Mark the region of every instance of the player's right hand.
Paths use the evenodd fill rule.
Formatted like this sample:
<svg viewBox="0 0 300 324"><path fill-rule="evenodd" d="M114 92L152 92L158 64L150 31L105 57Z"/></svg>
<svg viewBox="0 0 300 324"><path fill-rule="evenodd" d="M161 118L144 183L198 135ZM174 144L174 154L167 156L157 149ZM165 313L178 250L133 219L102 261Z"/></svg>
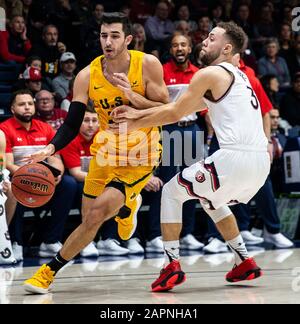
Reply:
<svg viewBox="0 0 300 324"><path fill-rule="evenodd" d="M23 158L21 161L21 162L30 163L34 163L42 161L46 159L55 153L55 148L53 144L49 144L43 149L31 154L32 155L24 156Z"/></svg>

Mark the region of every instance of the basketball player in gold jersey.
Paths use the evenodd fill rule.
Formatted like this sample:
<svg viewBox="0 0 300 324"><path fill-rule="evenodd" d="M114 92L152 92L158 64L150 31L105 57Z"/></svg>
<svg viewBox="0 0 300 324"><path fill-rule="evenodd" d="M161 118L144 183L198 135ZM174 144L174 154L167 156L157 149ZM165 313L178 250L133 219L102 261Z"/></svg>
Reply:
<svg viewBox="0 0 300 324"><path fill-rule="evenodd" d="M99 117L100 129L91 147L92 159L90 165L89 172L85 180L82 205L82 222L67 239L57 256L47 264L43 265L31 278L25 281L24 287L27 292L47 294L57 272L93 240L100 226L107 220L115 216L118 223L118 231L121 238L125 240L129 239L136 227L136 215L141 203L139 194L150 178L153 170L159 162L161 150L159 142L160 138L158 128L154 127L142 129L123 138L108 131L109 124L112 122L110 114L114 107L127 104L139 109L143 109L160 105L168 102L168 92L163 80L163 71L159 60L153 56L141 52L128 50L128 46L132 40L131 26L126 17L119 13L105 14L101 25L100 40L104 55L98 57L78 73L74 85L74 96L66 120L53 139L46 148L28 157L27 161L42 161L64 147L77 135L84 116L85 110L88 100L92 100Z"/></svg>

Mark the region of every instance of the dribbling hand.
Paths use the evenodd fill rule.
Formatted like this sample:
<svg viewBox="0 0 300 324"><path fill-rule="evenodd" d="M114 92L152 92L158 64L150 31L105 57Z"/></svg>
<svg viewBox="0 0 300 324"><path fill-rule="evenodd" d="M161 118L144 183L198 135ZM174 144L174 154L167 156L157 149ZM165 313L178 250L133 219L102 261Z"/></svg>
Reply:
<svg viewBox="0 0 300 324"><path fill-rule="evenodd" d="M55 148L53 144L50 144L45 147L45 148L34 153L30 155L26 156L25 155L21 161L22 162L29 163L33 163L42 161L46 159L55 153Z"/></svg>

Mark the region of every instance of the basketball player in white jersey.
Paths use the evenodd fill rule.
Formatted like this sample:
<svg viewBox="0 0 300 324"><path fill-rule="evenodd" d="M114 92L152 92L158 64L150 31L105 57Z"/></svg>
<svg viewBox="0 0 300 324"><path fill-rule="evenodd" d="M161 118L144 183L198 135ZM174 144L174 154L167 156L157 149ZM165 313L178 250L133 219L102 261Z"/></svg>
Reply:
<svg viewBox="0 0 300 324"><path fill-rule="evenodd" d="M249 258L246 248L237 226L235 218L228 205L235 203L247 203L256 193L266 180L270 167L270 158L267 152L267 139L264 133L259 103L245 74L236 68L232 63L244 44L245 34L235 23L220 23L212 30L207 39L203 41L203 48L201 52L201 59L207 67L197 72L192 79L188 89L177 101L169 104L144 110L138 110L125 106L116 108L113 112L113 117L116 124L112 125L111 129L116 132L121 132L125 126L127 131L144 127L174 123L184 116L200 110L207 106L210 113L212 125L215 130L220 146L219 150L211 156L195 164L179 173L163 187L161 206L161 224L167 264L161 272L159 277L152 285L152 291L166 291L185 281L185 274L181 269L179 261L179 237L182 225L182 205L186 200L198 198L204 209L213 220L222 235L235 256L235 264L232 270L226 276L226 280L230 282L255 279L262 275L261 269L257 266L253 258Z"/></svg>

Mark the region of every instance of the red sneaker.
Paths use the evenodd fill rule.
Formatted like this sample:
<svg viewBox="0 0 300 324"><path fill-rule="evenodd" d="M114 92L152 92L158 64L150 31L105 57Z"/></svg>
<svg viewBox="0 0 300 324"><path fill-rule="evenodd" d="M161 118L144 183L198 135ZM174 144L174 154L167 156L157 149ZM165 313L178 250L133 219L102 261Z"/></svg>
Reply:
<svg viewBox="0 0 300 324"><path fill-rule="evenodd" d="M263 273L259 267L257 265L254 259L253 258L249 258L245 260L239 265L234 267L231 271L227 273L226 278L227 282L236 282L246 280L252 280L257 278L263 275Z"/></svg>
<svg viewBox="0 0 300 324"><path fill-rule="evenodd" d="M166 291L170 290L175 286L180 284L183 283L186 279L185 273L181 270L181 267L179 261L174 260L166 267L161 270L159 278L151 285L152 289L153 292Z"/></svg>

